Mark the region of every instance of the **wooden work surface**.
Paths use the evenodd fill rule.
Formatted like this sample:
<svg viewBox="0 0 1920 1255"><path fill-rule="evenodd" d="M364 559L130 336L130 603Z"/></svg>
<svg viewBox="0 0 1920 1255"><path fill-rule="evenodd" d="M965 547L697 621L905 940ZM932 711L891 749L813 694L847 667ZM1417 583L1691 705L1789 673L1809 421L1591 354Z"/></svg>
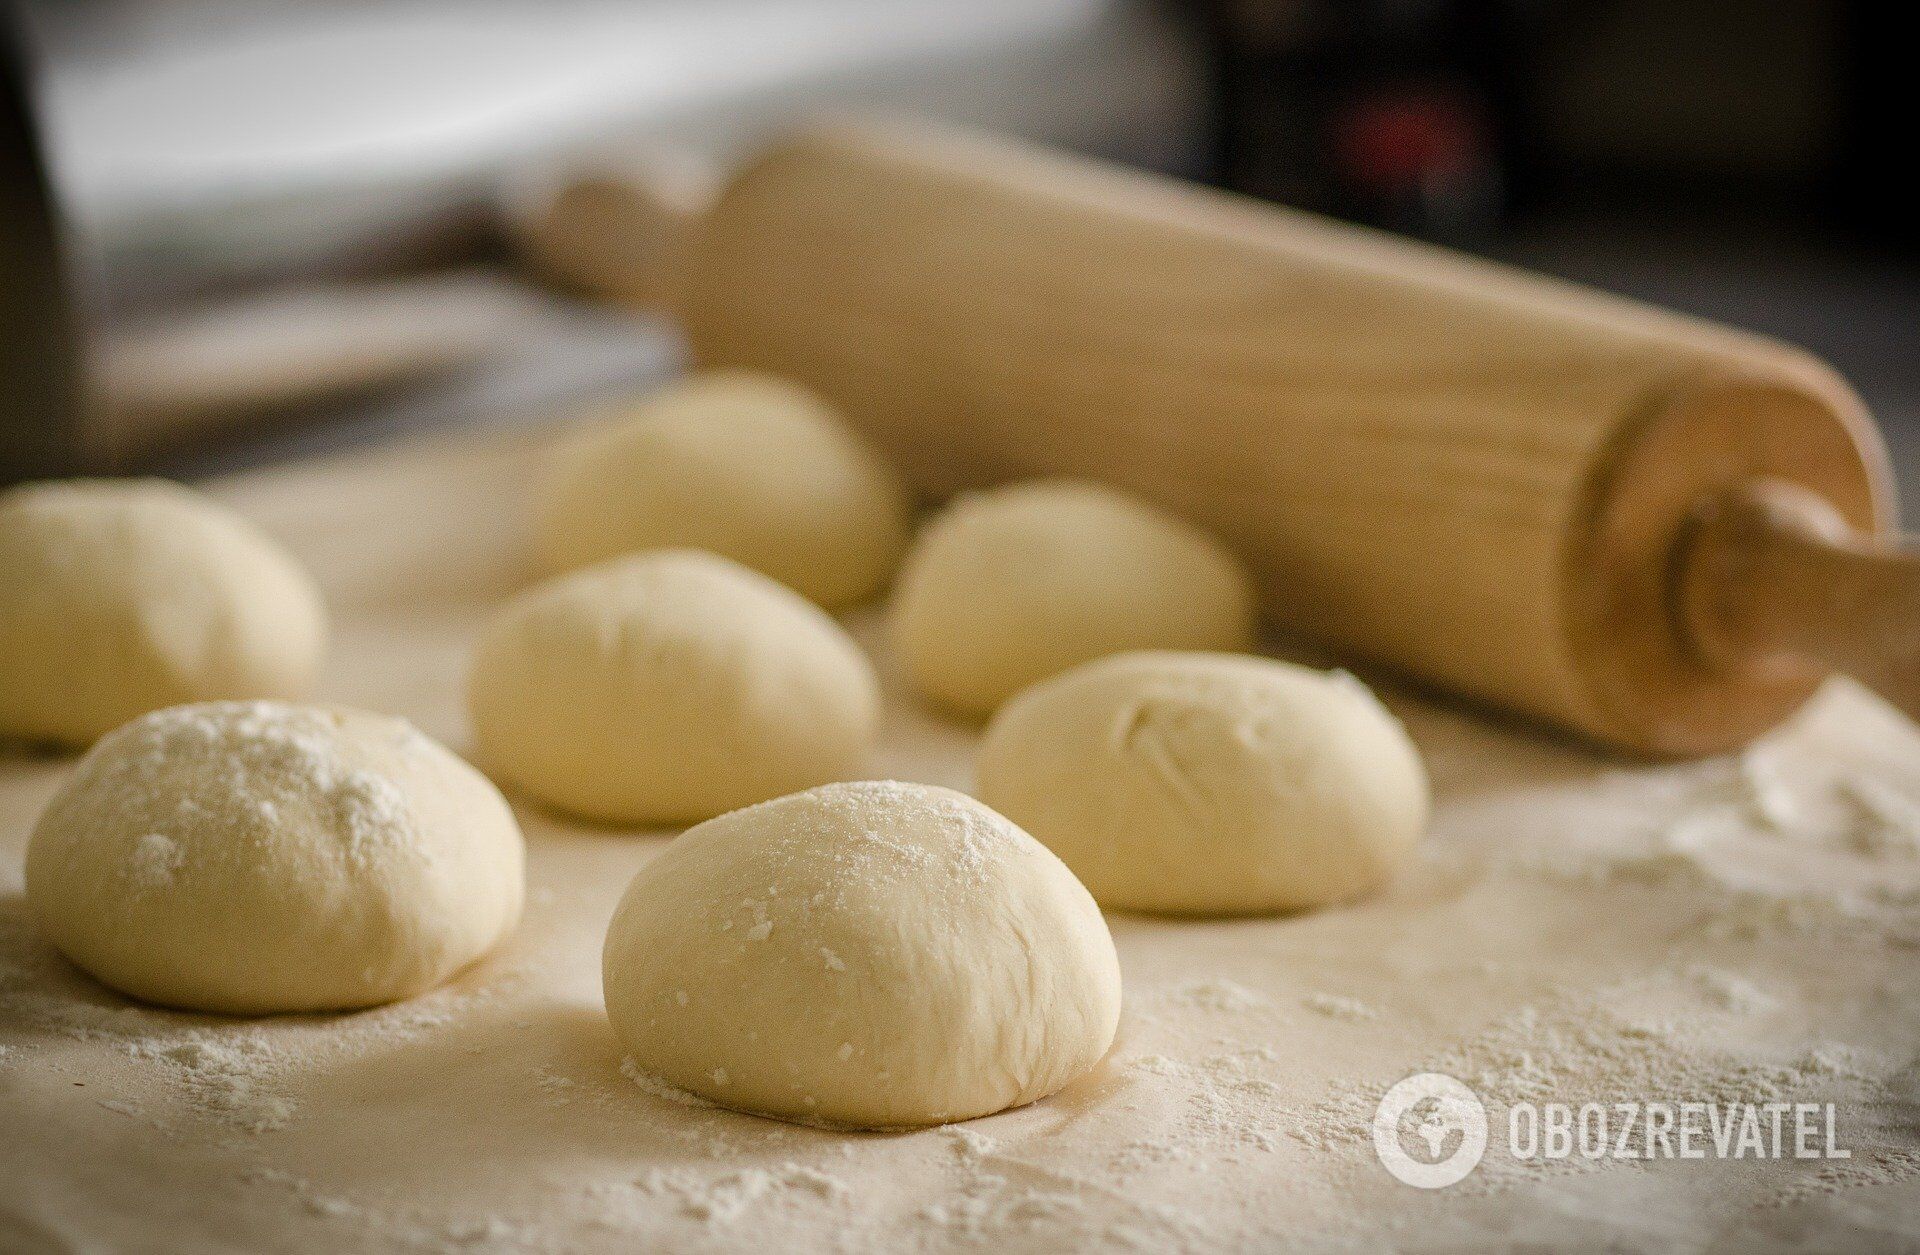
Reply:
<svg viewBox="0 0 1920 1255"><path fill-rule="evenodd" d="M20 894L19 862L33 818L71 763L0 756L0 1250L481 1250L1250 1250L1352 1246L1436 1249L1514 1241L1625 1249L1729 1249L1764 1242L1871 1251L1920 1244L1920 1037L1920 737L1858 689L1834 684L1800 719L1739 759L1643 768L1387 690L1429 760L1439 807L1422 860L1387 892L1356 906L1296 918L1196 923L1113 916L1127 990L1120 1041L1099 1073L1048 1102L950 1130L850 1137L683 1105L629 1081L599 1003L599 939L618 892L666 835L581 829L517 804L531 852L528 918L504 951L441 992L361 1015L244 1021L163 1013L133 1005L80 977L37 937ZM402 714L462 750L461 672L480 617L527 578L521 536L532 436L408 446L228 480L213 490L295 548L326 589L338 629L322 698ZM1843 1161L1520 1162L1506 1150L1507 1109L1515 1101L1835 1101ZM1369 1141L1374 1104L1394 1080L1430 1068L1461 1078L1485 1099L1494 1133L1487 1159L1460 1185L1423 1193L1388 1177ZM966 787L973 733L916 711L896 689L875 773Z"/></svg>

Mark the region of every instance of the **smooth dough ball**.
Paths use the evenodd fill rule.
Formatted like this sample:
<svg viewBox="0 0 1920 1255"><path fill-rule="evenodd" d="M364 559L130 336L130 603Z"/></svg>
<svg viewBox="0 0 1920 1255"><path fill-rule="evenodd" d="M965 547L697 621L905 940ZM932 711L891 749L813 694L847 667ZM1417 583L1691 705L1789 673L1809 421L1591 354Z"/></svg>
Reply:
<svg viewBox="0 0 1920 1255"><path fill-rule="evenodd" d="M698 551L664 550L622 558L540 584L502 607L483 633L469 679L469 707L482 762L535 797L578 816L615 823L668 824L692 822L802 788L859 774L876 736L880 705L877 679L863 652L831 617L790 590L725 558Z"/></svg>
<svg viewBox="0 0 1920 1255"><path fill-rule="evenodd" d="M1037 481L963 497L926 527L905 561L895 592L891 623L893 644L910 678L925 695L953 711L983 717L1026 686L1083 662L1120 651L1148 648L1230 650L1251 649L1256 628L1252 584L1242 567L1217 541L1195 527L1130 496L1097 484L1077 481Z"/></svg>
<svg viewBox="0 0 1920 1255"><path fill-rule="evenodd" d="M891 468L818 397L786 380L742 371L714 371L657 392L622 416L582 431L559 447L539 494L535 531L543 558L551 570L568 570L639 550L679 547L710 549L777 580L824 607L839 608L869 599L885 585L905 548L909 517L908 497Z"/></svg>
<svg viewBox="0 0 1920 1255"><path fill-rule="evenodd" d="M293 698L310 692L324 654L325 614L319 592L289 554L242 517L197 493L162 480L31 483L0 494L0 735L81 746L139 714L171 705L224 698Z"/></svg>
<svg viewBox="0 0 1920 1255"><path fill-rule="evenodd" d="M979 795L1053 849L1107 908L1186 914L1222 914L1289 911L1345 901L1376 887L1408 860L1426 825L1429 803L1424 765L1401 725L1357 679L1260 658L1146 651L1092 662L1034 687L1003 708L987 729L977 762Z"/></svg>
<svg viewBox="0 0 1920 1255"><path fill-rule="evenodd" d="M719 1104L791 1120L863 1128L908 1127L968 1119L1042 1099L1095 1066L1112 1044L1122 994L1112 937L1092 899L1059 859L1003 817L952 790L895 781L832 784L722 816L687 831L635 876L611 921L602 960L608 1017L640 1070Z"/></svg>
<svg viewBox="0 0 1920 1255"><path fill-rule="evenodd" d="M499 792L471 767L400 719L350 710L250 701L179 706L146 714L100 740L50 802L29 839L25 873L27 898L41 927L60 950L99 981L136 997L168 1006L235 1014L344 1010L389 1002L429 990L486 953L515 926L523 903L522 835Z"/></svg>

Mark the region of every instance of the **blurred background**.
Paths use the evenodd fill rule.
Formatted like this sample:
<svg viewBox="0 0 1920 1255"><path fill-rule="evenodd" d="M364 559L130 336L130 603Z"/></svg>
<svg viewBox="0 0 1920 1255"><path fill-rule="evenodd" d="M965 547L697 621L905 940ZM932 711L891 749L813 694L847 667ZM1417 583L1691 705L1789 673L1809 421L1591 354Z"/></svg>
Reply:
<svg viewBox="0 0 1920 1255"><path fill-rule="evenodd" d="M633 162L722 169L770 133L820 111L909 112L1007 131L1482 253L1789 339L1828 357L1859 386L1893 441L1910 517L1920 513L1920 249L1905 195L1913 92L1895 70L1894 5L1823 0L738 0L31 0L0 11L0 479L89 469L150 470L191 477L440 426L540 422L664 376L678 353L667 323L544 283L523 260L527 223L578 173Z"/></svg>

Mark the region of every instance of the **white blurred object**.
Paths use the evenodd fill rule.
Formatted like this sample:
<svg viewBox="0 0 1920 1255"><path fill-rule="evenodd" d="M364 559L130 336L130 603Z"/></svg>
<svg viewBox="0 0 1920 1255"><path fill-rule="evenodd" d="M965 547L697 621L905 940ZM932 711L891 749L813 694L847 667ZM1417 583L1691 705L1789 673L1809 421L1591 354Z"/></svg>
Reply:
<svg viewBox="0 0 1920 1255"><path fill-rule="evenodd" d="M1198 64L1191 46L1157 7L1122 0L769 0L395 0L389 3L263 5L226 0L72 5L40 0L25 9L45 57L41 107L58 189L96 282L115 289L247 278L412 251L469 227L499 179L562 154L614 142L662 142L725 157L770 129L818 107L913 111L1165 166L1191 158L1199 130Z"/></svg>
<svg viewBox="0 0 1920 1255"><path fill-rule="evenodd" d="M349 397L476 363L501 352L539 313L533 297L518 286L481 272L449 272L421 277L270 289L208 309L107 330L93 344L95 392L88 430L90 456L112 466L184 443L263 411Z"/></svg>

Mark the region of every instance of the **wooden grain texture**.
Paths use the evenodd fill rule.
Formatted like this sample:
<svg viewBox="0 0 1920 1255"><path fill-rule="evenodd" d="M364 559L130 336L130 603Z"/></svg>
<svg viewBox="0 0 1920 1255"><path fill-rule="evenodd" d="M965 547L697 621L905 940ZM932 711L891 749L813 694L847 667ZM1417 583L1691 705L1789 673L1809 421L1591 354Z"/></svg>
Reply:
<svg viewBox="0 0 1920 1255"><path fill-rule="evenodd" d="M700 225L675 303L701 363L773 369L808 382L840 405L931 495L1032 474L1083 474L1126 486L1217 530L1258 568L1268 611L1281 626L1458 691L1636 751L1695 754L1740 742L1780 719L1808 687L1710 668L1675 638L1666 567L1687 506L1734 471L1812 483L1858 529L1886 526L1885 459L1852 391L1819 361L1781 344L1372 232L1188 186L976 138L913 129L836 127L779 144L739 175ZM1769 398L1752 441L1719 399Z"/></svg>

